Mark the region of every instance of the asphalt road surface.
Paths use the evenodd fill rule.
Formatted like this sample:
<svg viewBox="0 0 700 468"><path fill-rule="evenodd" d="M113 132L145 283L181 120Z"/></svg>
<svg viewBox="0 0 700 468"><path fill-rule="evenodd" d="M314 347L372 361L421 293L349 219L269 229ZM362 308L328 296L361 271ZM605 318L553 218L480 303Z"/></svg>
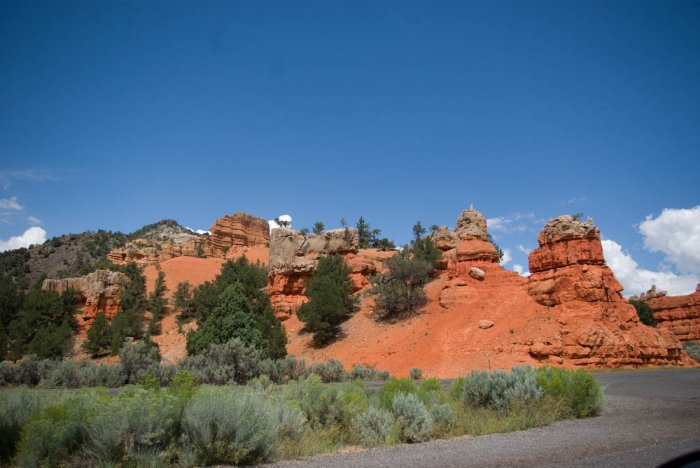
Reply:
<svg viewBox="0 0 700 468"><path fill-rule="evenodd" d="M700 369L672 369L668 370L595 373L595 377L605 388L606 404L602 416L587 419L560 421L549 426L513 433L461 438L385 448L317 456L299 460L283 461L274 465L282 467L422 467L510 466L595 467L637 467L656 466L677 456L700 448Z"/></svg>

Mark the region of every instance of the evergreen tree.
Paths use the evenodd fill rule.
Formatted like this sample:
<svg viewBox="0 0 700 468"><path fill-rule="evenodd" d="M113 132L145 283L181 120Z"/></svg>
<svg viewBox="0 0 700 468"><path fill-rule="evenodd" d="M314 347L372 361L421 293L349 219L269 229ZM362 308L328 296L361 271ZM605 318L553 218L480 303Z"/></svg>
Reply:
<svg viewBox="0 0 700 468"><path fill-rule="evenodd" d="M641 300L630 300L629 302L634 306L638 316L641 322L648 326L655 327L657 323L653 315L653 311L649 305L645 302Z"/></svg>
<svg viewBox="0 0 700 468"><path fill-rule="evenodd" d="M268 272L258 264L252 266L244 256L234 261L228 261L223 266L221 272L213 282L207 282L197 288L193 301L194 314L197 318L198 330L191 332L188 336L188 353L197 354L213 343L224 343L230 339L238 336L236 331L231 328L230 324L252 323L259 334L259 340L256 334L245 327L240 332L246 336L240 338L246 343L255 347L268 357L277 359L286 355L286 336L282 326L275 316L268 295L264 289L268 280ZM231 285L237 288L230 289Z"/></svg>
<svg viewBox="0 0 700 468"><path fill-rule="evenodd" d="M324 223L320 221L318 221L314 223L313 229L313 233L319 235L317 234L321 234L324 231L325 227Z"/></svg>
<svg viewBox="0 0 700 468"><path fill-rule="evenodd" d="M151 313L151 317L149 325L149 331L151 335L159 335L161 332L161 323L162 315L168 301L164 298L164 294L169 290L165 284L165 273L159 270L154 289L149 297L149 308Z"/></svg>
<svg viewBox="0 0 700 468"><path fill-rule="evenodd" d="M178 324L183 324L194 318L193 290L189 282L185 281L178 284L175 292L173 298L175 310L178 312L177 319Z"/></svg>
<svg viewBox="0 0 700 468"><path fill-rule="evenodd" d="M91 327L87 332L87 337L83 345L83 350L93 357L96 357L102 353L106 349L111 346L111 341L112 337L110 331L110 327L104 311L99 311L96 316Z"/></svg>
<svg viewBox="0 0 700 468"><path fill-rule="evenodd" d="M501 248L497 245L490 233L487 233L487 241L493 245L497 252L499 260L499 262L501 261L504 255L504 253Z"/></svg>
<svg viewBox="0 0 700 468"><path fill-rule="evenodd" d="M418 258L405 249L387 261L388 272L373 278L374 287L372 291L378 294L375 304L378 318L382 320L390 320L399 319L413 314L426 303L426 297L423 287L428 281L433 268L431 264L422 258Z"/></svg>
<svg viewBox="0 0 700 468"><path fill-rule="evenodd" d="M358 236L358 243L360 248L369 248L372 237L372 233L369 224L365 221L363 217L360 217L356 225L357 232Z"/></svg>
<svg viewBox="0 0 700 468"><path fill-rule="evenodd" d="M351 269L338 254L320 258L317 269L305 288L309 301L303 304L297 312L299 319L305 323L304 331L313 332L313 345L320 346L326 344L336 337L340 331L340 325L353 314L357 306L357 299L352 296L352 281L350 277Z"/></svg>

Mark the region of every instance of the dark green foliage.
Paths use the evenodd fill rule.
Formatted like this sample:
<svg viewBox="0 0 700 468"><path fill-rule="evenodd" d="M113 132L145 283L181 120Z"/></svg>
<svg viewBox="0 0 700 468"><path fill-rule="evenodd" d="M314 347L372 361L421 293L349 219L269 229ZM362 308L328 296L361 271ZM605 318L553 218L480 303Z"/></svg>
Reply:
<svg viewBox="0 0 700 468"><path fill-rule="evenodd" d="M137 265L133 262L120 269L128 278L122 285L120 300L121 309L113 318L110 330L111 336L111 354L115 355L119 352L126 337L131 337L138 339L143 338L143 314L148 305L146 298L146 289L145 278Z"/></svg>
<svg viewBox="0 0 700 468"><path fill-rule="evenodd" d="M373 278L373 292L378 294L375 304L378 320L390 320L402 318L415 313L425 304L426 298L423 287L428 281L433 268L431 264L422 259L411 258L410 253L406 249L390 258L386 263L388 272Z"/></svg>
<svg viewBox="0 0 700 468"><path fill-rule="evenodd" d="M426 230L422 225L420 221L417 221L415 225L414 225L412 229L414 237L414 241L416 241L420 239L426 232Z"/></svg>
<svg viewBox="0 0 700 468"><path fill-rule="evenodd" d="M278 358L286 355L286 336L281 324L275 317L267 294L263 289L267 284L267 270L257 265L251 265L245 257L241 257L235 261L228 261L223 266L221 272L214 282L206 282L196 290L193 304L199 327L188 335L187 344L188 354L198 354L212 344L222 344L233 338L238 338L245 343L258 349L267 357Z"/></svg>
<svg viewBox="0 0 700 468"><path fill-rule="evenodd" d="M418 368L411 368L409 372L409 375L412 380L418 380L422 379L423 373L422 369Z"/></svg>
<svg viewBox="0 0 700 468"><path fill-rule="evenodd" d="M125 343L120 352L120 360L127 383L136 383L140 381L143 376L147 374L154 375L160 375L159 366L161 358L158 346L150 340L144 339L135 344Z"/></svg>
<svg viewBox="0 0 700 468"><path fill-rule="evenodd" d="M691 358L697 362L700 362L700 344L696 343L692 341L689 341L684 343L683 347L686 352Z"/></svg>
<svg viewBox="0 0 700 468"><path fill-rule="evenodd" d="M260 374L260 351L250 346L246 346L239 338L234 338L223 344L213 344L206 348L200 354L189 356L180 364L182 368L192 373L200 382L205 383L219 385L244 384Z"/></svg>
<svg viewBox="0 0 700 468"><path fill-rule="evenodd" d="M645 301L639 300L630 300L629 302L634 306L638 316L641 322L648 326L655 327L657 323L653 315L653 311L649 305Z"/></svg>
<svg viewBox="0 0 700 468"><path fill-rule="evenodd" d="M159 335L161 332L161 321L167 302L164 296L168 289L165 284L165 273L159 270L154 289L149 296L148 302L148 306L151 313L151 318L149 324L149 331L151 335Z"/></svg>
<svg viewBox="0 0 700 468"><path fill-rule="evenodd" d="M498 254L499 262L503 259L504 253L501 248L497 245L493 239L493 238L490 233L487 233L487 241L493 245L496 250Z"/></svg>
<svg viewBox="0 0 700 468"><path fill-rule="evenodd" d="M419 220L413 228L414 239L411 242L411 248L410 250L413 260L422 260L434 268L442 258L442 253L434 244L430 237L422 238L426 231Z"/></svg>
<svg viewBox="0 0 700 468"><path fill-rule="evenodd" d="M323 222L319 221L318 221L314 223L313 229L313 233L316 234L320 234L325 230L325 226Z"/></svg>
<svg viewBox="0 0 700 468"><path fill-rule="evenodd" d="M391 249L396 248L393 242L386 238L381 238L381 229L371 229L370 225L361 216L356 225L358 236L358 243L360 248L366 248Z"/></svg>
<svg viewBox="0 0 700 468"><path fill-rule="evenodd" d="M93 357L97 357L111 346L112 338L109 322L107 320L104 312L98 312L94 321L87 333L87 337L83 345L83 349Z"/></svg>
<svg viewBox="0 0 700 468"><path fill-rule="evenodd" d="M74 324L73 314L74 310L75 295L72 290L63 291L60 295L54 292L39 290L33 290L23 299L21 308L17 311L15 319L9 324L9 358L15 360L27 353L36 354L39 358L60 357L66 353L71 347L72 331Z"/></svg>
<svg viewBox="0 0 700 468"><path fill-rule="evenodd" d="M297 312L299 319L305 323L304 331L314 333L313 342L315 346L323 346L336 338L340 331L340 325L353 314L357 306L357 299L352 296L352 281L350 277L351 269L338 254L319 258L318 266L316 271L306 286L306 291L309 301L303 304Z"/></svg>
<svg viewBox="0 0 700 468"><path fill-rule="evenodd" d="M194 293L192 286L189 282L185 281L178 284L175 292L173 296L174 305L175 309L178 313L177 318L177 323L181 325L190 321L195 318L194 310L195 310L193 301Z"/></svg>
<svg viewBox="0 0 700 468"><path fill-rule="evenodd" d="M582 369L574 371L546 366L537 370L536 375L537 382L546 395L562 398L568 405L570 409L570 416L579 418L598 415L602 410L604 402L603 390L591 374Z"/></svg>

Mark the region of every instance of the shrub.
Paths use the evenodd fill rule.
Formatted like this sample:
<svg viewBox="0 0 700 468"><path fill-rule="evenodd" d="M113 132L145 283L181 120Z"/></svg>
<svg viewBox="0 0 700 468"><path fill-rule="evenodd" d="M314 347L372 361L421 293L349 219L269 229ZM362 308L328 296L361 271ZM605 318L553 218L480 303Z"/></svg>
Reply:
<svg viewBox="0 0 700 468"><path fill-rule="evenodd" d="M0 392L0 464L4 464L10 460L16 453L17 445L20 439L20 430L23 425L30 417L35 412L49 405L49 399L45 398L45 394L34 391L31 391L23 387L10 389Z"/></svg>
<svg viewBox="0 0 700 468"><path fill-rule="evenodd" d="M345 379L346 375L341 361L333 359L329 359L324 363L316 363L311 368L311 372L319 376L324 383L341 382Z"/></svg>
<svg viewBox="0 0 700 468"><path fill-rule="evenodd" d="M50 406L36 413L22 426L21 437L17 460L19 466L33 467L38 466L62 466L80 446L85 436L86 403L78 397L61 404Z"/></svg>
<svg viewBox="0 0 700 468"><path fill-rule="evenodd" d="M177 320L178 324L186 323L194 318L193 289L189 282L185 281L178 284L173 296L174 306L179 313L177 316Z"/></svg>
<svg viewBox="0 0 700 468"><path fill-rule="evenodd" d="M439 426L444 429L448 429L454 426L456 422L456 417L453 409L451 405L447 403L439 403L441 404L436 404L430 408L430 414L436 426Z"/></svg>
<svg viewBox="0 0 700 468"><path fill-rule="evenodd" d="M246 345L238 338L234 338L223 344L214 344L205 349L202 354L187 357L181 363L181 368L189 371L198 378L199 382L220 385L232 384L236 383L243 384L260 374L260 352L254 348Z"/></svg>
<svg viewBox="0 0 700 468"><path fill-rule="evenodd" d="M397 393L394 397L392 404L393 412L399 422L401 429L401 433L400 437L402 441L411 442L421 442L429 439L433 424L433 419L423 403L415 394Z"/></svg>
<svg viewBox="0 0 700 468"><path fill-rule="evenodd" d="M427 379L423 379L418 386L417 394L421 400L427 405L431 405L445 400L444 388L439 380L435 378L429 378Z"/></svg>
<svg viewBox="0 0 700 468"><path fill-rule="evenodd" d="M220 464L252 464L270 460L274 454L274 449L278 440L277 431L275 426L278 420L272 404L256 393L243 391L234 391L228 388L201 387L192 398L186 408L183 417L183 426L195 450L198 463L207 465Z"/></svg>
<svg viewBox="0 0 700 468"><path fill-rule="evenodd" d="M83 345L84 350L93 357L96 357L106 350L111 344L112 336L111 338L110 327L104 312L98 312L94 321L87 333L87 338Z"/></svg>
<svg viewBox="0 0 700 468"><path fill-rule="evenodd" d="M80 385L84 387L96 387L117 388L122 386L126 381L127 376L125 374L121 364L108 365L101 363L98 365L86 365L80 368Z"/></svg>
<svg viewBox="0 0 700 468"><path fill-rule="evenodd" d="M304 331L314 333L313 342L315 346L322 346L336 338L340 331L340 325L354 313L357 307L357 298L352 296L352 289L353 283L350 277L351 270L339 254L328 256L320 257L316 271L306 286L306 293L309 298L308 302L302 304L297 313L299 319L305 323Z"/></svg>
<svg viewBox="0 0 700 468"><path fill-rule="evenodd" d="M561 398L568 404L570 415L578 418L592 416L600 414L604 403L603 390L591 374L582 369L572 371L547 366L537 370L536 377L538 384L543 390L544 394Z"/></svg>
<svg viewBox="0 0 700 468"><path fill-rule="evenodd" d="M630 300L629 302L634 306L640 321L646 325L650 326L655 327L657 323L653 315L653 311L649 305L645 301L641 300Z"/></svg>
<svg viewBox="0 0 700 468"><path fill-rule="evenodd" d="M378 319L385 320L398 319L413 314L427 302L423 287L430 277L432 266L423 259L411 258L407 249L391 257L386 263L389 271L372 279L374 286L372 291L378 295L375 304Z"/></svg>
<svg viewBox="0 0 700 468"><path fill-rule="evenodd" d="M355 364L349 373L348 378L352 380L381 381L385 381L389 379L390 375L388 371L382 371L372 367L367 367L360 364Z"/></svg>
<svg viewBox="0 0 700 468"><path fill-rule="evenodd" d="M422 369L418 368L413 368L409 370L409 375L412 380L420 380L422 377L423 373Z"/></svg>
<svg viewBox="0 0 700 468"><path fill-rule="evenodd" d="M159 335L161 332L161 318L167 304L167 299L164 298L164 294L169 290L165 284L165 273L159 270L154 289L149 296L148 302L148 306L151 313L151 318L149 324L149 331L150 335Z"/></svg>
<svg viewBox="0 0 700 468"><path fill-rule="evenodd" d="M485 371L474 370L463 380L461 395L465 402L472 407L490 407L502 411L508 408L512 402L525 403L539 400L543 393L537 382L535 372L530 366L515 366L510 373L498 369L490 374Z"/></svg>
<svg viewBox="0 0 700 468"><path fill-rule="evenodd" d="M75 362L71 361L61 361L46 380L41 381L42 386L46 386L50 388L79 388L81 385L81 370Z"/></svg>
<svg viewBox="0 0 700 468"><path fill-rule="evenodd" d="M697 362L700 362L700 344L696 343L692 341L687 341L683 347L686 352L691 358Z"/></svg>
<svg viewBox="0 0 700 468"><path fill-rule="evenodd" d="M265 375L270 378L273 382L280 384L290 380L294 380L309 375L310 371L306 364L305 360L297 358L293 356L287 356L282 359L266 359L260 362L259 369L261 375Z"/></svg>
<svg viewBox="0 0 700 468"><path fill-rule="evenodd" d="M264 289L267 284L268 274L266 270L258 265L251 265L245 257L241 257L235 261L227 261L213 283L208 282L198 287L193 302L194 312L198 319L198 330L188 333L187 342L187 350L190 355L200 353L212 344L222 344L233 338L240 338L246 345L254 347L267 357L275 359L286 356L286 335L280 322L275 316L268 296Z"/></svg>
<svg viewBox="0 0 700 468"><path fill-rule="evenodd" d="M294 381L290 381L285 385L279 387L279 395L280 399L299 408L309 423L314 427L328 426L343 422L343 407L340 392L336 387L324 384L317 375L312 374L307 377Z"/></svg>
<svg viewBox="0 0 700 468"><path fill-rule="evenodd" d="M84 454L95 462L120 462L131 459L135 453L144 450L164 449L174 440L178 426L179 410L177 398L165 392L153 391L137 387L126 387L118 396L102 398L97 404L99 408L87 422L87 436Z"/></svg>
<svg viewBox="0 0 700 468"><path fill-rule="evenodd" d="M120 352L120 360L127 383L136 383L146 374L160 376L160 361L161 357L157 345L149 340L142 340L135 344L125 343Z"/></svg>
<svg viewBox="0 0 700 468"><path fill-rule="evenodd" d="M358 417L355 423L355 430L363 444L370 447L380 445L386 442L390 430L395 420L393 414L387 411L373 407L369 407L363 414Z"/></svg>
<svg viewBox="0 0 700 468"><path fill-rule="evenodd" d="M396 394L401 393L409 393L413 394L417 393L417 388L414 382L405 378L391 378L381 386L377 394L382 407L389 410L392 408L393 400Z"/></svg>

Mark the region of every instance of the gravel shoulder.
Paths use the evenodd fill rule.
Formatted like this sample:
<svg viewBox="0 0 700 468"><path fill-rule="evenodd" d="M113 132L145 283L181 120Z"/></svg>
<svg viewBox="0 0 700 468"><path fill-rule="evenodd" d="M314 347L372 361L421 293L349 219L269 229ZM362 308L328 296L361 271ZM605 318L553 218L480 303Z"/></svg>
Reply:
<svg viewBox="0 0 700 468"><path fill-rule="evenodd" d="M700 448L700 368L640 371L604 372L593 374L605 388L606 406L602 415L592 419L559 421L549 426L520 432L434 441L427 443L317 456L299 460L283 461L273 465L283 467L301 466L308 467L394 467L535 466L579 467L584 466L655 466L676 456Z"/></svg>

